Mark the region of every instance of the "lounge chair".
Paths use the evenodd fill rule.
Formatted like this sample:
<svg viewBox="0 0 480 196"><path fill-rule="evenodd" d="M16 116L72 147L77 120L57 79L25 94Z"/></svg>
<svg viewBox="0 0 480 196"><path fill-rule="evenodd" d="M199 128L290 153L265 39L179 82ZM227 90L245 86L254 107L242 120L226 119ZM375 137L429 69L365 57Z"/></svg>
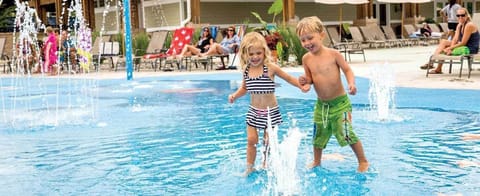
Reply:
<svg viewBox="0 0 480 196"><path fill-rule="evenodd" d="M3 72L6 73L9 71L10 72L12 72L12 68L10 64L10 60L8 56L5 53L4 55L4 51L6 40L6 38L4 37L0 37L0 65L3 65Z"/></svg>
<svg viewBox="0 0 480 196"><path fill-rule="evenodd" d="M470 55L454 56L442 54L437 54L439 55L432 55L429 60L429 64L432 65L434 64L432 63L443 63L446 61L448 61L450 65L449 68L449 73L452 73L452 68L453 64L460 64L460 70L459 77L461 77L462 73L463 65L465 60L467 60L468 61L469 75L468 77L470 77L471 66L471 62L473 62L469 59L472 59L474 55ZM427 78L430 72L430 66L427 66L426 72L426 76Z"/></svg>
<svg viewBox="0 0 480 196"><path fill-rule="evenodd" d="M351 26L349 29L352 36L352 39L356 42L357 42L368 45L369 48L376 47L374 48L378 48L378 46L384 46L386 42L382 41L378 41L373 38L375 36L371 34L366 34L368 35L364 38L360 29L360 27L355 26Z"/></svg>
<svg viewBox="0 0 480 196"><path fill-rule="evenodd" d="M375 40L386 42L385 43L385 47L387 47L398 46L402 44L396 38L394 39L389 39L386 35L378 25L368 25L367 27L368 31L372 33L375 37L374 36Z"/></svg>
<svg viewBox="0 0 480 196"><path fill-rule="evenodd" d="M169 49L164 47L169 31L157 31L152 33L149 43L145 52L145 55L141 57L137 56L134 57L134 59L139 59L143 62L141 62L136 66L136 70L140 72L141 66L144 63L149 63L151 64L151 68L155 71L158 63L159 63L159 57L158 59L156 55L161 55L167 51Z"/></svg>
<svg viewBox="0 0 480 196"><path fill-rule="evenodd" d="M474 54L468 55L468 77L469 79L471 75L471 71L473 70L473 64L480 64L480 53L476 53L478 54ZM459 76L460 78L462 74L462 70L460 70Z"/></svg>
<svg viewBox="0 0 480 196"><path fill-rule="evenodd" d="M102 43L110 41L110 36L104 36L100 37L97 37L94 42L91 51L93 60L91 61L93 62L94 70L98 71L100 67L101 59L101 55L103 52L103 47L104 45Z"/></svg>
<svg viewBox="0 0 480 196"><path fill-rule="evenodd" d="M392 40L396 40L395 44L397 44L397 46L406 46L404 45L412 46L414 42L414 40L399 38L397 38L397 37L391 26L387 25L388 26L382 26L383 32L384 32L387 39Z"/></svg>
<svg viewBox="0 0 480 196"><path fill-rule="evenodd" d="M340 41L340 36L338 32L336 27L327 27L326 29L328 34L331 41L331 45L333 48L338 50L339 52L344 53L344 56L345 60L351 61L350 53L351 54L361 54L363 55L364 63L366 60L364 50L362 43L358 42L350 42L346 41L344 42Z"/></svg>
<svg viewBox="0 0 480 196"><path fill-rule="evenodd" d="M448 24L449 23L439 23L440 28L444 34L445 33L448 34L449 33Z"/></svg>
<svg viewBox="0 0 480 196"><path fill-rule="evenodd" d="M181 27L183 28L176 29L173 34L171 44L169 48L165 53L162 53L157 57L160 58L159 70L161 70L162 68L162 60L164 65L163 67L163 72L164 71L173 71L173 64L176 64L178 69L180 69L180 59L176 59L176 55L180 54L184 46L191 43L193 36L194 30L195 29L186 27ZM167 65L171 65L168 68Z"/></svg>
<svg viewBox="0 0 480 196"><path fill-rule="evenodd" d="M431 37L430 35L429 40L435 42L437 45L441 39L446 39L448 35L448 33L442 33L437 25L433 23L429 23L428 25L432 31L431 33Z"/></svg>
<svg viewBox="0 0 480 196"><path fill-rule="evenodd" d="M421 35L416 31L415 26L414 26L411 24L406 24L404 25L403 26L406 34L406 38L407 37L412 40L417 40L419 41L415 41L419 44L428 45L428 41L427 38L422 35Z"/></svg>

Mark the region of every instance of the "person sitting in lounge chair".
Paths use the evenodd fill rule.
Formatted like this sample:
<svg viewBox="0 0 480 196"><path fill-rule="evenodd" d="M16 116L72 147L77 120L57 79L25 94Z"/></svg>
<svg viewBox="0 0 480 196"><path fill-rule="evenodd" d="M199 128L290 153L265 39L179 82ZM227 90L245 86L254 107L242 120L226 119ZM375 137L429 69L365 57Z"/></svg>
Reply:
<svg viewBox="0 0 480 196"><path fill-rule="evenodd" d="M468 50L468 54L474 54L478 53L480 35L478 29L477 25L471 22L471 17L467 9L461 8L457 10L457 16L459 23L456 30L452 41L444 39L440 41L439 46L435 49L434 55L442 54L443 53L447 55L452 55L452 52L456 49ZM442 74L442 63L438 63L437 68L429 72L429 74ZM434 66L428 63L420 67L422 69L429 69ZM455 54L458 55L463 55L461 54Z"/></svg>
<svg viewBox="0 0 480 196"><path fill-rule="evenodd" d="M420 28L420 32L423 36L428 37L430 37L432 34L432 30L428 25L428 24L424 22L422 28Z"/></svg>
<svg viewBox="0 0 480 196"><path fill-rule="evenodd" d="M208 27L204 27L202 33L202 34L196 46L186 44L178 57L181 58L185 56L198 55L202 53L205 53L210 47L210 46L214 44L214 41L210 31Z"/></svg>
<svg viewBox="0 0 480 196"><path fill-rule="evenodd" d="M223 40L219 43L215 43L211 45L209 49L205 53L201 53L200 56L219 55L227 55L231 53L234 53L236 48L240 45L240 38L236 35L235 28L236 27L232 26L228 28L227 33Z"/></svg>

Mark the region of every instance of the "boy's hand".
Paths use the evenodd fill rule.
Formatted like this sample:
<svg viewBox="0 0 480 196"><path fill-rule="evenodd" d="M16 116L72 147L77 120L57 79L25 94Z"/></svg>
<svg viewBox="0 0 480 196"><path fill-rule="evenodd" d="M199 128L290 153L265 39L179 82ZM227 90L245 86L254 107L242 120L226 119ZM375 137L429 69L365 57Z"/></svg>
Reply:
<svg viewBox="0 0 480 196"><path fill-rule="evenodd" d="M355 95L357 91L357 89L355 85L353 84L351 85L349 85L348 93L351 95Z"/></svg>
<svg viewBox="0 0 480 196"><path fill-rule="evenodd" d="M235 96L232 94L231 93L228 97L228 99L229 103L233 103L235 99Z"/></svg>

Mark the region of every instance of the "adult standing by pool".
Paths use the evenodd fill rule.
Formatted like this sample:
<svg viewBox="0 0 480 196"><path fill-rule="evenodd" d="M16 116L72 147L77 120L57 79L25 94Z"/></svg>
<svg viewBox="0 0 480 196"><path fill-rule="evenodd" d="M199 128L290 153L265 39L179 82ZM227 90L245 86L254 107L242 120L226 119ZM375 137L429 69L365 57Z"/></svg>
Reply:
<svg viewBox="0 0 480 196"><path fill-rule="evenodd" d="M454 33L458 24L458 19L456 16L457 10L461 8L462 7L458 4L457 4L456 0L449 0L449 3L440 11L442 15L446 17L447 18L448 26L449 30L447 38L449 39L453 39Z"/></svg>

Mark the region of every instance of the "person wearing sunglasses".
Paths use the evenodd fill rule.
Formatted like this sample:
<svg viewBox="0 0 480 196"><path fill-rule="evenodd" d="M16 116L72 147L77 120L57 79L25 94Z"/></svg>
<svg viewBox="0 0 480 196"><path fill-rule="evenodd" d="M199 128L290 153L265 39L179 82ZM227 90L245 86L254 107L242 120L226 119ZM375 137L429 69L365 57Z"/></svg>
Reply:
<svg viewBox="0 0 480 196"><path fill-rule="evenodd" d="M207 51L214 42L214 41L209 28L205 26L202 30L202 33L196 45L197 46L189 45L185 45L182 50L180 54L177 58L181 59L185 56L198 55Z"/></svg>
<svg viewBox="0 0 480 196"><path fill-rule="evenodd" d="M458 24L458 20L456 16L457 10L461 8L462 7L458 4L457 4L456 0L449 0L449 2L440 12L443 17L444 15L444 22L447 22L449 31L447 37L452 38L453 38L454 33Z"/></svg>
<svg viewBox="0 0 480 196"><path fill-rule="evenodd" d="M461 8L457 10L456 16L459 22L456 29L452 40L441 40L439 46L435 49L434 55L442 54L451 55L461 55L474 54L478 53L480 35L478 30L478 26L471 21L471 17L466 8ZM438 63L437 68L429 72L429 74L442 74L442 67L443 63ZM425 66L433 67L434 66L427 63Z"/></svg>
<svg viewBox="0 0 480 196"><path fill-rule="evenodd" d="M221 42L222 43L214 43L214 44L210 46L209 50L206 52L201 54L200 56L221 55L227 55L231 53L234 53L236 49L240 44L240 39L237 35L235 31L235 27L234 26L230 26L227 30L226 34Z"/></svg>

